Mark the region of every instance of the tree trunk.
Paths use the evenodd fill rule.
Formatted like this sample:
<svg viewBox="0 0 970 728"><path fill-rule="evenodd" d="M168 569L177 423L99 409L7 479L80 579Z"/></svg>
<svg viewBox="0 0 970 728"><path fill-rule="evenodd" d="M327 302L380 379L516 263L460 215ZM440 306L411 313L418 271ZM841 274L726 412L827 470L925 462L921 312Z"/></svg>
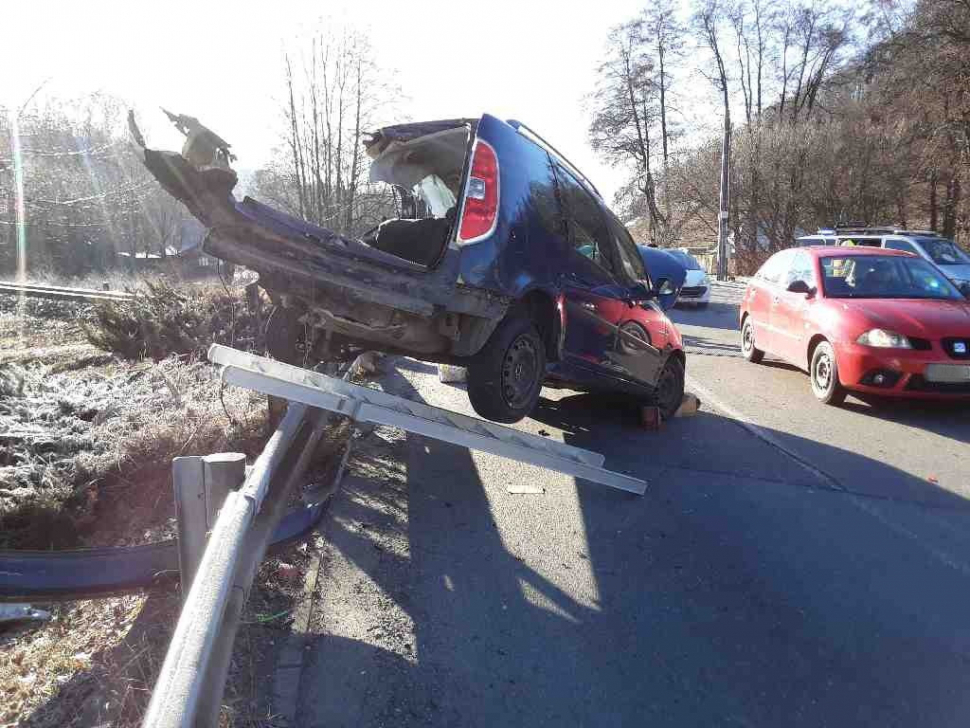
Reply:
<svg viewBox="0 0 970 728"><path fill-rule="evenodd" d="M665 216L668 223L672 220L671 199L669 192L669 137L667 124L666 103L665 53L663 41L658 41L658 51L660 75L659 91L660 113L662 141L664 188L664 206Z"/></svg>
<svg viewBox="0 0 970 728"><path fill-rule="evenodd" d="M957 214L957 210L959 206L961 192L960 179L955 173L948 181L946 188L946 199L944 205L944 211L942 227L942 236L949 238L953 238L956 232Z"/></svg>
<svg viewBox="0 0 970 728"><path fill-rule="evenodd" d="M299 132L299 125L296 110L291 64L288 55L285 58L291 127L291 138L290 143L292 151L299 206L299 213L301 217L306 217L305 182L305 176Z"/></svg>
<svg viewBox="0 0 970 728"><path fill-rule="evenodd" d="M360 163L361 129L361 112L363 95L361 65L361 60L358 56L357 61L356 84L356 105L352 157L350 168L349 198L347 203L346 230L348 234L354 234L355 219L354 219Z"/></svg>

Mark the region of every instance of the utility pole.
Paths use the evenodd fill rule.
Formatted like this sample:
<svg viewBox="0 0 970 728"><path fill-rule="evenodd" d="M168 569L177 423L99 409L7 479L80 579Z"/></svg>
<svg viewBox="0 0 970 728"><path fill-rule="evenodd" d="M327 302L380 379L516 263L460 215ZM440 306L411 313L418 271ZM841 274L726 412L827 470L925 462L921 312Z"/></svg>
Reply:
<svg viewBox="0 0 970 728"><path fill-rule="evenodd" d="M727 240L729 229L730 189L730 179L729 175L730 159L731 131L730 117L725 113L721 163L721 171L719 201L718 236L717 268L716 275L718 281L725 281L728 275L727 254Z"/></svg>

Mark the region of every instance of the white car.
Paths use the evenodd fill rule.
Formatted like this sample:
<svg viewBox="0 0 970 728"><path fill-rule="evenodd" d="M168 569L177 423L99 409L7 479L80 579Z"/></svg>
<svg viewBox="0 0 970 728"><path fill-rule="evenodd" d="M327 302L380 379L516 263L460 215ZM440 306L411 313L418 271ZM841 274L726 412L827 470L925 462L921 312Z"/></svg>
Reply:
<svg viewBox="0 0 970 728"><path fill-rule="evenodd" d="M801 236L795 240L800 247L815 245L852 245L876 247L903 251L915 254L936 265L954 284L966 296L970 296L970 256L952 241L932 231L907 230L898 228L844 227L820 230L818 234Z"/></svg>
<svg viewBox="0 0 970 728"><path fill-rule="evenodd" d="M686 273L684 284L680 291L677 301L677 305L691 305L699 307L706 307L710 301L711 291L711 284L706 272L699 262L691 255L685 251L676 249L666 251L685 267Z"/></svg>

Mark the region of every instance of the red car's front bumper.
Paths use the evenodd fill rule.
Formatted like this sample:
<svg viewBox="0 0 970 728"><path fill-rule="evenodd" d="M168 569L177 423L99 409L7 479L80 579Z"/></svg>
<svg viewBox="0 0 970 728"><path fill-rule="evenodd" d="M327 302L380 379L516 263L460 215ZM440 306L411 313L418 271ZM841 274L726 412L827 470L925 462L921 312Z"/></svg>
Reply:
<svg viewBox="0 0 970 728"><path fill-rule="evenodd" d="M932 349L924 351L901 349L882 349L854 344L842 344L836 348L840 383L849 390L887 396L927 399L939 399L970 398L970 381L961 383L943 383L927 381L925 375L928 364L970 365L970 361L953 359L934 341ZM883 374L884 383L880 386L875 383L876 374Z"/></svg>

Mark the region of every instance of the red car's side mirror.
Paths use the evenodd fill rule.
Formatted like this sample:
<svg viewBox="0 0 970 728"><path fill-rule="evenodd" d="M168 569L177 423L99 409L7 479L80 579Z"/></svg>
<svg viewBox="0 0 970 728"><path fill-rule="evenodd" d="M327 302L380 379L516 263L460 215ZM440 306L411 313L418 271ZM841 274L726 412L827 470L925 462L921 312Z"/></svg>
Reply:
<svg viewBox="0 0 970 728"><path fill-rule="evenodd" d="M815 292L814 288L810 286L803 280L795 280L788 285L787 290L789 292L803 294L809 297L813 296Z"/></svg>

